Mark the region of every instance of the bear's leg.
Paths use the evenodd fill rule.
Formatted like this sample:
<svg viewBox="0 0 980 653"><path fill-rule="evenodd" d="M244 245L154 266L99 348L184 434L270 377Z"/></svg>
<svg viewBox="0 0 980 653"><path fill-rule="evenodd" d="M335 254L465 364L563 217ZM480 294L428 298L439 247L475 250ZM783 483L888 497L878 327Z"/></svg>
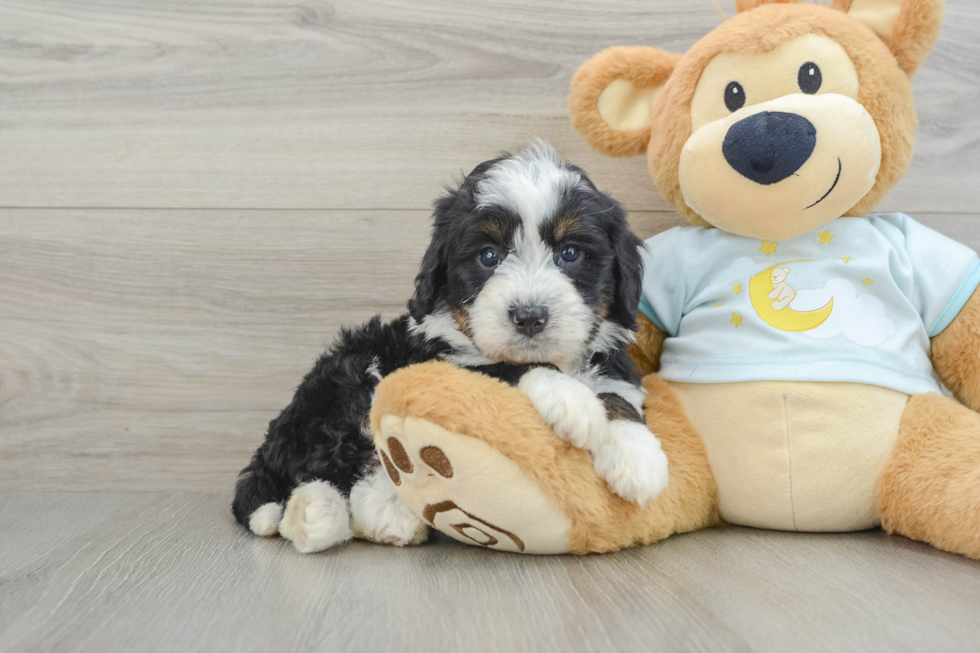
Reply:
<svg viewBox="0 0 980 653"><path fill-rule="evenodd" d="M713 525L718 521L717 489L702 442L675 395L663 380L652 374L643 381L647 392L645 405L647 425L660 439L668 459L669 485L659 498L642 508L615 495L598 475L588 453L560 440L543 420L526 395L498 380L439 361L407 367L386 377L379 386L372 409L372 430L383 462L398 495L418 515L432 526L457 540L503 550L540 553L609 551L654 542L667 536Z"/></svg>
<svg viewBox="0 0 980 653"><path fill-rule="evenodd" d="M930 393L911 396L903 415L899 436L892 454L882 473L880 485L880 509L882 526L888 533L898 533L948 551L980 559L980 415L951 399Z"/></svg>

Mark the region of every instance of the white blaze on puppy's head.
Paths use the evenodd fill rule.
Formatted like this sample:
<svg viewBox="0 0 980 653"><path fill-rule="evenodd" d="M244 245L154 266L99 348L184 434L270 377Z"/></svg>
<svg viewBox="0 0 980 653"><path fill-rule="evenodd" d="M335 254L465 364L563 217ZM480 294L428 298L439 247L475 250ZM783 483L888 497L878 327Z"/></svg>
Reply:
<svg viewBox="0 0 980 653"><path fill-rule="evenodd" d="M478 184L476 197L479 208L498 207L506 208L519 215L524 225L526 235L541 240L537 230L544 221L554 218L568 192L583 183L581 175L570 169L557 152L548 142L538 140L535 144L523 150L518 154L504 159L492 167Z"/></svg>

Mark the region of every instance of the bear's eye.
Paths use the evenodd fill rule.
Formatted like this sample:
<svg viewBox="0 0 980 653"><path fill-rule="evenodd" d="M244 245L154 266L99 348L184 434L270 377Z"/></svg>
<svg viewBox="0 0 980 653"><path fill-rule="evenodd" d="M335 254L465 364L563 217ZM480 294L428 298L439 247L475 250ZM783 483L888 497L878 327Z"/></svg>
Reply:
<svg viewBox="0 0 980 653"><path fill-rule="evenodd" d="M822 74L819 67L814 62L809 62L800 67L798 74L798 84L801 90L807 94L816 94L822 85Z"/></svg>
<svg viewBox="0 0 980 653"><path fill-rule="evenodd" d="M744 89L740 83L734 81L729 83L726 88L724 97L726 106L731 112L735 112L744 106L746 102L746 98Z"/></svg>

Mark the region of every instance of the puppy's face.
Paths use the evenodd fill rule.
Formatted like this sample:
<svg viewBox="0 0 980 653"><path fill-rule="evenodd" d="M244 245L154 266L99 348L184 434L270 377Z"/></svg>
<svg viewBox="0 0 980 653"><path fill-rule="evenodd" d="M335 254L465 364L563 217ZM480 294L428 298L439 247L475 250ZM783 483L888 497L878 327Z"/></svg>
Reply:
<svg viewBox="0 0 980 653"><path fill-rule="evenodd" d="M620 344L634 327L640 292L642 265L637 249L641 242L627 230L624 211L613 199L597 191L581 170L563 161L549 145L542 143L514 155L480 164L459 187L437 203L433 241L425 257L410 307L414 320L453 329L466 337L486 359L496 362L566 364L589 352Z"/></svg>

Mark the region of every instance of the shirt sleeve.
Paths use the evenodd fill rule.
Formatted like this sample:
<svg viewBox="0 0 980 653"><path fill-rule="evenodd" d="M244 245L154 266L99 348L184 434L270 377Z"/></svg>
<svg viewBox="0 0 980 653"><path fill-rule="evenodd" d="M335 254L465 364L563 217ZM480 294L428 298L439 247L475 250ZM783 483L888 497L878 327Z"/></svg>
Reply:
<svg viewBox="0 0 980 653"><path fill-rule="evenodd" d="M639 310L655 324L659 329L669 336L676 336L679 330L686 298L684 266L685 228L675 227L646 240L640 252L644 262L644 278Z"/></svg>
<svg viewBox="0 0 980 653"><path fill-rule="evenodd" d="M980 259L974 250L919 223L907 215L899 214L889 214L878 217L903 231L904 245L912 271L913 279L909 298L920 315L930 338L939 334L954 320L980 284Z"/></svg>

